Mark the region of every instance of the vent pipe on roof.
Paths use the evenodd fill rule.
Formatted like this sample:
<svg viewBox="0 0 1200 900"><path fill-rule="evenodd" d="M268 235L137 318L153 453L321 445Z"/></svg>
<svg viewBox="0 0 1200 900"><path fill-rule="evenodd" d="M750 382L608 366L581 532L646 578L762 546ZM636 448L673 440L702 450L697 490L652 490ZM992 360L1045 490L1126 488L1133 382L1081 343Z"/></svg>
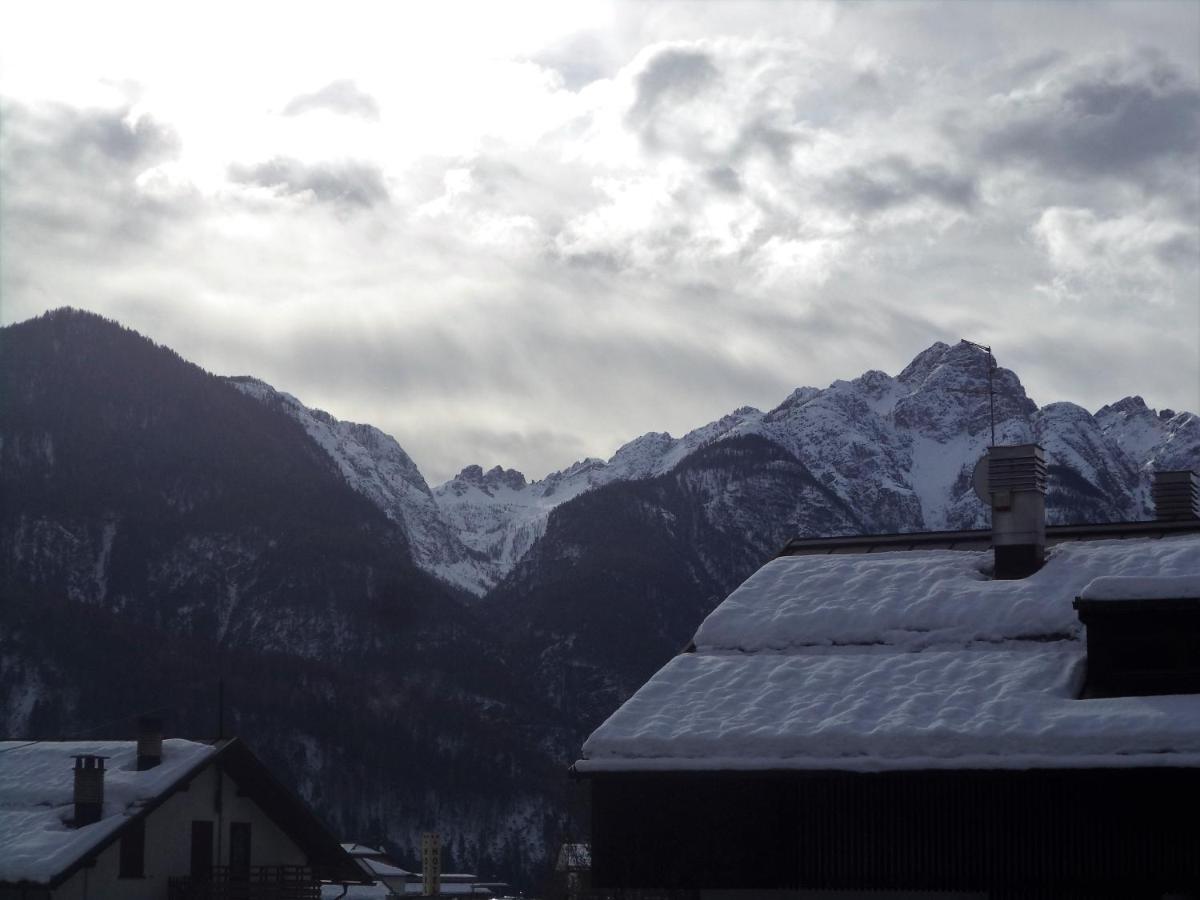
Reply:
<svg viewBox="0 0 1200 900"><path fill-rule="evenodd" d="M1160 521L1200 520L1200 480L1194 472L1189 470L1155 472L1152 493L1155 509L1155 520Z"/></svg>
<svg viewBox="0 0 1200 900"><path fill-rule="evenodd" d="M137 771L144 771L158 766L162 760L163 726L161 717L143 716L137 720L138 729L137 744Z"/></svg>
<svg viewBox="0 0 1200 900"><path fill-rule="evenodd" d="M988 450L987 486L991 501L992 519L992 541L995 562L994 577L998 579L1020 579L1037 572L1044 563L1046 526L1045 517L1046 467L1044 449L1036 444L1011 446L993 446Z"/></svg>
<svg viewBox="0 0 1200 900"><path fill-rule="evenodd" d="M74 818L72 824L77 827L94 823L100 820L104 801L105 757L94 755L76 755L74 769Z"/></svg>

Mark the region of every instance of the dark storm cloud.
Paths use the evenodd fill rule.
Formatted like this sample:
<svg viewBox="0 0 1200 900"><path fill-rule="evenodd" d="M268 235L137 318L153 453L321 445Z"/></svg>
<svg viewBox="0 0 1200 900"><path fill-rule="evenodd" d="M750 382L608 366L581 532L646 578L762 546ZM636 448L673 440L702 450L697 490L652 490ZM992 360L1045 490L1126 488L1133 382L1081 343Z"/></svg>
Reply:
<svg viewBox="0 0 1200 900"><path fill-rule="evenodd" d="M1104 70L1081 73L1046 96L1035 94L1019 101L1006 120L987 130L980 145L985 157L1000 161L1029 160L1052 172L1087 178L1099 175L1132 178L1147 174L1148 167L1166 160L1183 160L1193 157L1200 138L1200 91L1180 70L1162 61L1149 65L1110 65Z"/></svg>
<svg viewBox="0 0 1200 900"><path fill-rule="evenodd" d="M377 101L370 95L358 88L354 81L347 79L333 81L314 92L296 96L284 107L283 114L287 116L294 116L317 110L324 110L340 114L356 116L368 119L378 119L380 112Z"/></svg>
<svg viewBox="0 0 1200 900"><path fill-rule="evenodd" d="M318 201L346 206L369 207L388 200L388 193L381 170L376 166L361 162L351 161L334 163L306 164L287 157L277 157L268 161L253 165L234 165L229 168L229 178L235 182L273 188L292 195L310 192Z"/></svg>
<svg viewBox="0 0 1200 900"><path fill-rule="evenodd" d="M967 209L973 206L977 198L977 188L973 179L954 173L939 165L918 165L901 155L891 155L867 164L846 169L832 178L825 188L826 195L839 205L848 206L857 212L874 213L924 198L929 198L947 207Z"/></svg>

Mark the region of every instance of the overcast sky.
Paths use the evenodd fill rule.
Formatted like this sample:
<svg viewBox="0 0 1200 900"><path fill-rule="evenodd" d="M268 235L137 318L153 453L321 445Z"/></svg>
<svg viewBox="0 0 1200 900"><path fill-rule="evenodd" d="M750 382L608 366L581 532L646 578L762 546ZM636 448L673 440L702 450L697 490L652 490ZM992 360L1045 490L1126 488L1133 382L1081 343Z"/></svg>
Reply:
<svg viewBox="0 0 1200 900"><path fill-rule="evenodd" d="M1136 392L1154 406L1200 410L1200 3L680 3L166 4L10 4L0 30L0 319L12 323L66 304L112 316L218 374L253 374L339 417L372 423L395 435L434 484L469 464L516 466L535 478L651 430L681 433L745 404L769 409L794 389L879 368L894 374L933 340L989 342L1039 404L1070 399L1091 409Z"/></svg>

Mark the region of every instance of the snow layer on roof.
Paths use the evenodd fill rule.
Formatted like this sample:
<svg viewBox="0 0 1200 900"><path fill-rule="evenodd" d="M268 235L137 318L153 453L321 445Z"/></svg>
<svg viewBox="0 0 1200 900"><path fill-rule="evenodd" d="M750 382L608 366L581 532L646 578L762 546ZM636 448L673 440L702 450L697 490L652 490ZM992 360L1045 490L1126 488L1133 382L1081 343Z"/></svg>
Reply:
<svg viewBox="0 0 1200 900"><path fill-rule="evenodd" d="M1134 539L1068 543L1049 549L1047 564L1033 576L1018 580L992 580L988 574L993 557L990 551L941 550L783 557L769 562L732 593L701 625L693 640L698 650L784 650L816 645L880 644L914 650L936 645L1053 637L1078 637L1081 628L1072 605L1082 589L1100 575L1193 576L1200 572L1200 535L1146 541Z"/></svg>
<svg viewBox="0 0 1200 900"><path fill-rule="evenodd" d="M774 560L749 579L704 621L695 638L696 651L674 658L591 735L576 766L581 771L648 769L823 769L877 771L894 769L1200 765L1200 695L1079 699L1085 652L1072 601L1093 579L1118 572L1134 578L1200 578L1200 533L1153 540L1129 539L1059 545L1039 573L1019 581L990 581L982 571L991 554L965 551L921 551L793 557Z"/></svg>
<svg viewBox="0 0 1200 900"><path fill-rule="evenodd" d="M1098 757L1119 765L1178 764L1181 757L1200 765L1200 701L1182 696L1077 701L1084 655L1074 642L1055 642L1048 651L963 650L894 654L885 653L708 655L686 653L674 659L595 733L584 747L590 770L603 770L608 759L636 756L665 768L708 767L715 757L760 760L750 767L882 770L892 768L960 767L968 759L990 768L1024 768L1047 764L1093 764Z"/></svg>
<svg viewBox="0 0 1200 900"><path fill-rule="evenodd" d="M1083 588L1079 596L1086 600L1117 600L1200 599L1200 575L1146 577L1126 576L1108 576L1096 578Z"/></svg>
<svg viewBox="0 0 1200 900"><path fill-rule="evenodd" d="M136 771L136 742L124 741L45 742L28 745L24 742L0 742L0 881L46 883L109 836L144 805L161 794L216 750L213 746L176 739L163 741L163 761L158 767L142 772ZM106 756L105 800L100 821L74 829L65 823L73 817L74 756L84 754Z"/></svg>
<svg viewBox="0 0 1200 900"><path fill-rule="evenodd" d="M412 876L413 873L400 867L391 864L377 859L363 859L359 862L370 874L378 878L401 878Z"/></svg>

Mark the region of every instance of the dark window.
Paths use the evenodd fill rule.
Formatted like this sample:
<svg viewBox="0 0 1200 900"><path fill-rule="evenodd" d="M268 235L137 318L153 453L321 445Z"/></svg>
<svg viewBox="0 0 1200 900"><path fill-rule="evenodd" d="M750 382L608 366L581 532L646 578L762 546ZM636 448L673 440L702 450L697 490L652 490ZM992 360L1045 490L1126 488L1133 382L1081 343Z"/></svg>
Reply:
<svg viewBox="0 0 1200 900"><path fill-rule="evenodd" d="M145 843L145 819L137 819L127 826L121 838L119 845L119 878L137 878L144 877Z"/></svg>
<svg viewBox="0 0 1200 900"><path fill-rule="evenodd" d="M1076 600L1075 606L1086 629L1087 669L1083 697L1102 697L1200 693L1200 602L1183 599Z"/></svg>
<svg viewBox="0 0 1200 900"><path fill-rule="evenodd" d="M212 872L214 839L214 822L205 820L194 820L191 824L191 838L190 875L193 880L202 881L210 881Z"/></svg>
<svg viewBox="0 0 1200 900"><path fill-rule="evenodd" d="M251 824L247 822L231 822L230 827L230 840L229 865L231 877L244 879L248 878L251 862Z"/></svg>

